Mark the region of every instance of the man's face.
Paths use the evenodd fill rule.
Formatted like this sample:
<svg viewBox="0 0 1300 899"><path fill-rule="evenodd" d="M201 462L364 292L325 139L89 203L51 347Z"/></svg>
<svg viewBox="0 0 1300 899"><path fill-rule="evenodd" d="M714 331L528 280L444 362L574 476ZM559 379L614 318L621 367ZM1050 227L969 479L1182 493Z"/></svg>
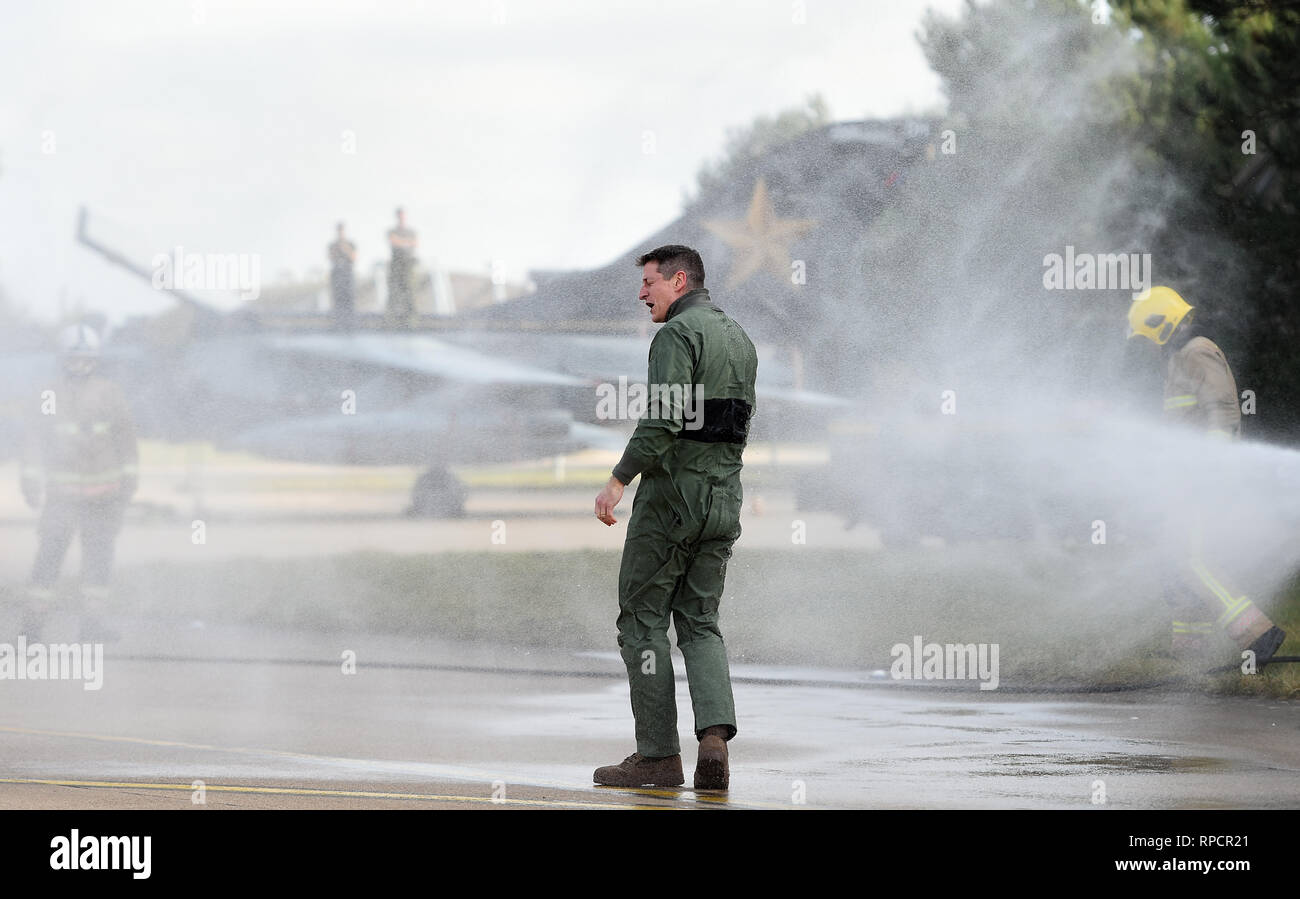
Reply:
<svg viewBox="0 0 1300 899"><path fill-rule="evenodd" d="M684 292L680 289L684 286L685 274L680 272L665 280L659 271L659 263L652 261L644 264L640 298L650 308L652 321L659 324L665 321L669 307Z"/></svg>

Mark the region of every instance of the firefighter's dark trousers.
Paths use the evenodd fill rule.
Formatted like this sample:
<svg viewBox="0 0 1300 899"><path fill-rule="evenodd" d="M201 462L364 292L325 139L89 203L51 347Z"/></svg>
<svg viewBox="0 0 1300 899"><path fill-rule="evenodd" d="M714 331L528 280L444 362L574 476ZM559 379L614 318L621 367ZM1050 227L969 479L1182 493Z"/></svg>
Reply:
<svg viewBox="0 0 1300 899"><path fill-rule="evenodd" d="M50 495L43 510L38 527L39 546L32 571L30 593L33 603L38 606L48 604L68 550L74 537L80 531L82 556L82 586L88 603L92 605L106 597L111 576L116 539L121 529L126 503L118 496L88 499L72 498Z"/></svg>

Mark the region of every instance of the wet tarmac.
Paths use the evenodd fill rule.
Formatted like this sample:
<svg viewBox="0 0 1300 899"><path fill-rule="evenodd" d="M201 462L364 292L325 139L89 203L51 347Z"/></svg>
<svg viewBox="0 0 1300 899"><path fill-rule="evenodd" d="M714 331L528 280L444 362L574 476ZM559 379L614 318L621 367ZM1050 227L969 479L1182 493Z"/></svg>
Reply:
<svg viewBox="0 0 1300 899"><path fill-rule="evenodd" d="M598 788L589 779L595 766L617 762L633 750L626 683L616 653L551 652L381 637L344 637L211 628L147 629L122 619L127 638L106 648L100 690L73 680L0 680L0 808L193 808L201 780L205 807L342 808L610 808L1271 808L1300 806L1300 703L1145 691L1106 695L1036 695L946 690L873 678L870 673L735 665L740 732L731 745L732 781L728 794ZM686 685L679 666L680 731L688 786L694 759ZM356 673L343 673L348 652L355 653Z"/></svg>
<svg viewBox="0 0 1300 899"><path fill-rule="evenodd" d="M200 794L205 807L418 808L654 807L675 808L1264 808L1300 806L1300 703L1147 690L1110 694L1024 694L1005 681L997 691L940 689L930 682L892 682L870 672L733 664L740 732L731 745L732 788L725 796L684 790L615 790L592 786L592 769L621 760L634 750L625 674L612 644L605 652L546 651L358 634L312 634L186 622L154 623L121 618L113 622L126 637L106 647L101 690L88 690L78 681L0 679L0 808L192 808ZM265 491L259 500L225 496L208 529L203 558L313 557L368 548L394 553L622 548L623 527L602 528L588 515L594 489L474 491L467 520L425 521L392 517L397 488L334 496L326 508L302 506L307 490ZM120 566L193 558L189 514L152 515L148 503L134 509L119 544ZM21 585L35 549L34 515L11 496L0 502L0 580ZM746 503L743 541L748 548L790 545L792 498L769 493L766 503ZM800 515L819 545L879 549L876 533L865 525L848 530L834 516ZM678 656L683 763L688 783L695 760L687 690ZM0 609L0 641L18 633L14 608ZM49 640L76 640L75 621L54 622ZM496 518L509 520L508 545L489 543ZM356 673L343 673L345 653L355 653Z"/></svg>

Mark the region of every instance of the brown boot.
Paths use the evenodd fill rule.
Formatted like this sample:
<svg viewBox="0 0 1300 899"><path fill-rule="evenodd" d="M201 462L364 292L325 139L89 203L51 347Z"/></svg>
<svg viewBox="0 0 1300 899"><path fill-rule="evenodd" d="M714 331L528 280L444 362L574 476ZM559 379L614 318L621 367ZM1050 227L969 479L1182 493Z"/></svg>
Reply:
<svg viewBox="0 0 1300 899"><path fill-rule="evenodd" d="M680 786L684 784L684 778L680 754L661 758L650 758L634 753L618 765L601 767L594 772L593 779L596 784L623 787L653 786L666 787Z"/></svg>
<svg viewBox="0 0 1300 899"><path fill-rule="evenodd" d="M727 790L729 786L729 774L728 751L726 740L730 730L726 727L720 725L706 728L700 741L694 778L694 788L698 790Z"/></svg>

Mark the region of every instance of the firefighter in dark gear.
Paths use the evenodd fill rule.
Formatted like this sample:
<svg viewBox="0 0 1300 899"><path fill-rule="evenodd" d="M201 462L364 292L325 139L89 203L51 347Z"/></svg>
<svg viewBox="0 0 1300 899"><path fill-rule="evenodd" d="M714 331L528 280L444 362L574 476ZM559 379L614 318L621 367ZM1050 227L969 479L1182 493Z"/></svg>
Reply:
<svg viewBox="0 0 1300 899"><path fill-rule="evenodd" d="M391 249L391 256L388 275L388 312L391 319L402 327L410 327L416 315L415 308L413 277L418 239L416 232L407 226L404 209L398 208L396 212L397 223L387 234Z"/></svg>
<svg viewBox="0 0 1300 899"><path fill-rule="evenodd" d="M699 254L687 247L669 244L638 258L643 277L640 299L650 307L652 321L664 324L651 343L648 368L649 405L594 507L598 518L609 526L625 485L641 475L628 526L619 577L618 643L628 672L637 750L622 763L597 769L593 778L597 784L621 786L679 786L683 780L668 626L671 615L686 667L699 749L694 779L696 789L727 789L729 783L728 742L737 732L727 654L717 620L727 565L740 532L742 455L755 405L756 351L742 328L710 301Z"/></svg>
<svg viewBox="0 0 1300 899"><path fill-rule="evenodd" d="M97 373L99 337L88 325L74 325L60 335L63 375L57 386L41 395L39 413L31 416L26 435L22 465L22 492L30 507L37 508L45 500L38 528L39 545L29 585L24 624L27 637L35 637L51 608L62 563L76 533L80 530L82 551L83 638L111 640L117 636L101 622L108 598L115 543L126 507L137 486L138 449L133 423L120 387Z"/></svg>
<svg viewBox="0 0 1300 899"><path fill-rule="evenodd" d="M1223 351L1211 340L1192 331L1193 309L1171 287L1155 286L1137 296L1129 310L1129 337L1142 336L1165 348L1168 358L1164 395L1165 419L1177 424L1192 427L1218 439L1239 439L1241 419L1236 383ZM1178 576L1165 595L1175 612L1171 647L1176 657L1190 657L1204 652L1215 625L1241 648L1253 650L1257 667L1262 668L1280 647L1286 636L1247 596L1236 596L1225 584L1205 531L1206 511L1198 509L1182 525L1191 552L1177 563Z"/></svg>

